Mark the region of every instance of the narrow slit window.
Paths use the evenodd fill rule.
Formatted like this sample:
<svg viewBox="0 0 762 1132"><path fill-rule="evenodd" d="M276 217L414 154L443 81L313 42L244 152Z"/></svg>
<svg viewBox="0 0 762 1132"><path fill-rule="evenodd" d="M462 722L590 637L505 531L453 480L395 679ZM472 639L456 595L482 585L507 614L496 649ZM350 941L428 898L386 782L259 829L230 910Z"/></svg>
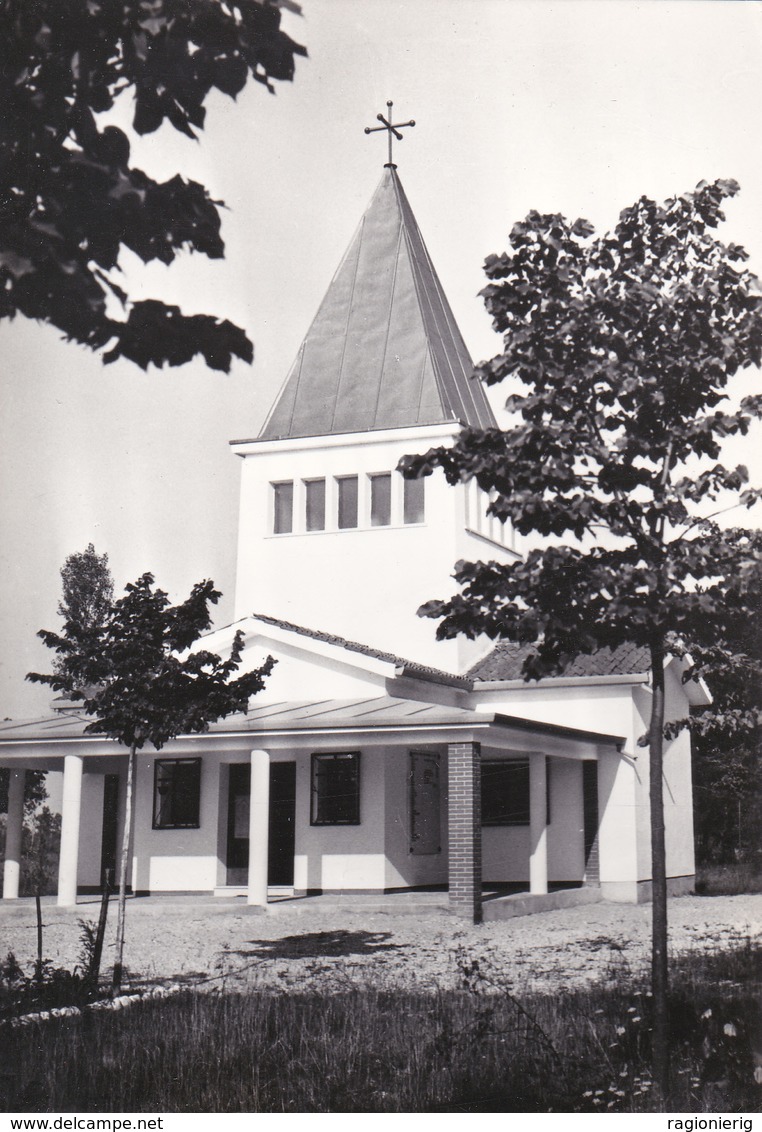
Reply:
<svg viewBox="0 0 762 1132"><path fill-rule="evenodd" d="M422 477L418 479L404 479L403 518L405 524L419 524L424 522L425 514L425 479Z"/></svg>
<svg viewBox="0 0 762 1132"><path fill-rule="evenodd" d="M291 533L293 529L293 482L273 483L273 534Z"/></svg>
<svg viewBox="0 0 762 1132"><path fill-rule="evenodd" d="M340 477L337 482L338 486L338 529L349 529L358 527L358 476Z"/></svg>
<svg viewBox="0 0 762 1132"><path fill-rule="evenodd" d="M325 531L325 502L326 496L324 479L305 481L306 507L306 531Z"/></svg>
<svg viewBox="0 0 762 1132"><path fill-rule="evenodd" d="M391 473L384 473L371 476L371 526L386 526L391 524Z"/></svg>

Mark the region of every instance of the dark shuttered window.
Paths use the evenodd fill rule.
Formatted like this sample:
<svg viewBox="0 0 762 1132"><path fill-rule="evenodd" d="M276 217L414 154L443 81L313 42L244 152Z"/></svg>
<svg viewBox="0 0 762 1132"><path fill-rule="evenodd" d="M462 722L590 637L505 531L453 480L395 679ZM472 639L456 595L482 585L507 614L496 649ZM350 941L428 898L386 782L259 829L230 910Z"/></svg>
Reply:
<svg viewBox="0 0 762 1132"><path fill-rule="evenodd" d="M200 796L201 758L165 760L155 760L154 802L154 812L153 829L199 828L200 820Z"/></svg>
<svg viewBox="0 0 762 1132"><path fill-rule="evenodd" d="M491 760L482 762L482 824L488 826L528 825L530 820L529 805L529 760Z"/></svg>
<svg viewBox="0 0 762 1132"><path fill-rule="evenodd" d="M311 824L316 825L352 825L360 823L360 752L343 752L339 753L315 753L312 757L312 793Z"/></svg>

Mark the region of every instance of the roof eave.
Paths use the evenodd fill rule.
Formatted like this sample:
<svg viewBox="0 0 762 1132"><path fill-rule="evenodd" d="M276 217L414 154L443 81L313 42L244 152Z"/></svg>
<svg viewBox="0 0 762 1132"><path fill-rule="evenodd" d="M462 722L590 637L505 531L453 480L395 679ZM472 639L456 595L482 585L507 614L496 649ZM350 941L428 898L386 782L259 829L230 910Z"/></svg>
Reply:
<svg viewBox="0 0 762 1132"><path fill-rule="evenodd" d="M507 680L481 680L474 678L473 682L474 692L491 691L505 691L521 689L529 687L567 687L617 685L638 685L647 684L649 680L649 673L634 673L632 674L613 674L605 675L545 677L537 680L518 678Z"/></svg>
<svg viewBox="0 0 762 1132"><path fill-rule="evenodd" d="M474 681L467 677L424 668L419 668L413 661L399 666L395 670L395 676L438 685L452 687L464 691L470 692L474 690Z"/></svg>

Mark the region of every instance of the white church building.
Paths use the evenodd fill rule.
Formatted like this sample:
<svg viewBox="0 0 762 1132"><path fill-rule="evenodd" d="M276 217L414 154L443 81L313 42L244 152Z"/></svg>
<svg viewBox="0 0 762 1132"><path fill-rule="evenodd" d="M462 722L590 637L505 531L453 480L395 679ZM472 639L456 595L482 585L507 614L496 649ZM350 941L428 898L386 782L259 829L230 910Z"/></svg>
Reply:
<svg viewBox="0 0 762 1132"><path fill-rule="evenodd" d="M636 743L647 728L651 698L647 654L631 646L579 658L562 677L529 684L521 679L522 650L506 643L435 639L435 622L415 615L422 602L453 593L452 567L458 559L514 560L520 551L510 530L486 515L487 499L473 483L450 488L441 473L408 482L396 470L400 457L453 441L462 426L488 427L496 424L393 164L388 165L259 435L231 442L241 470L235 622L205 638L204 647L225 654L237 629L245 635L244 667L258 666L270 654L278 663L245 716L227 718L203 733L138 753L131 883L134 894L190 893L243 896L253 905L322 893L377 894L416 889L443 890L453 912L472 919L486 915L504 915L512 898L539 909L579 900L639 901L650 894L648 757ZM82 733L89 720L69 703L46 719L0 724L0 765L11 769L3 899L18 896L24 770L64 770L58 903L73 906L79 893L99 891L106 871L115 869L128 756L113 741ZM673 893L691 891L694 875L690 741L685 732L666 746L664 770L668 877ZM668 718L683 718L692 703L707 702L698 684L682 685L678 661L666 670Z"/></svg>

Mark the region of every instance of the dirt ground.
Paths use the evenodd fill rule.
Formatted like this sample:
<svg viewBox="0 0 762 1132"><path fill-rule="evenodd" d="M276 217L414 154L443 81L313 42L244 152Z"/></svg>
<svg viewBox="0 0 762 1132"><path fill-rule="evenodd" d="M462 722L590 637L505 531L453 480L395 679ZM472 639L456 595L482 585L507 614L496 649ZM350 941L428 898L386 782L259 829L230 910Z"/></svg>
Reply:
<svg viewBox="0 0 762 1132"><path fill-rule="evenodd" d="M130 900L127 909L125 962L134 985L188 983L207 989L265 987L297 990L312 984L330 989L348 985L443 987L458 985L461 961L476 959L515 991L558 990L648 971L650 939L650 907L601 903L472 926L433 908L416 915L375 911L349 902L336 906L302 903L276 905L268 915L255 915L244 906L202 900ZM669 908L672 955L723 949L762 938L762 895L672 898ZM80 959L81 920L95 921L98 903L88 902L71 911L43 905L43 953L57 965L72 967ZM27 970L37 952L34 903L26 900L0 908L0 959L11 951ZM104 958L104 971L113 959L116 907L112 906Z"/></svg>

